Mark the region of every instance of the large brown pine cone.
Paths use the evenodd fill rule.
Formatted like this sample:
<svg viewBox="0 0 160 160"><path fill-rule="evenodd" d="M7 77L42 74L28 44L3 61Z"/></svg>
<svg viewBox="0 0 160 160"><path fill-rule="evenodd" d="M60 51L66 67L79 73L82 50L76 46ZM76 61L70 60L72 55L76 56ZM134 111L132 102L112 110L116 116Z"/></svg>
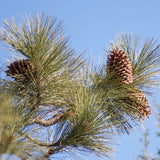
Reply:
<svg viewBox="0 0 160 160"><path fill-rule="evenodd" d="M27 82L31 81L32 73L32 72L34 68L34 67L31 61L27 59L23 60L19 60L12 62L10 65L6 66L10 69L4 72L8 73L7 74L7 76L9 76L13 78L15 78L16 81L20 81Z"/></svg>
<svg viewBox="0 0 160 160"><path fill-rule="evenodd" d="M128 57L129 56L126 56L124 51L123 50L119 50L118 46L117 48L112 50L112 51L109 52L112 53L108 55L107 68L107 72L114 72L116 73L116 77L113 78L116 79L121 79L120 83L124 85L127 84L132 83L133 79L132 69L132 65Z"/></svg>

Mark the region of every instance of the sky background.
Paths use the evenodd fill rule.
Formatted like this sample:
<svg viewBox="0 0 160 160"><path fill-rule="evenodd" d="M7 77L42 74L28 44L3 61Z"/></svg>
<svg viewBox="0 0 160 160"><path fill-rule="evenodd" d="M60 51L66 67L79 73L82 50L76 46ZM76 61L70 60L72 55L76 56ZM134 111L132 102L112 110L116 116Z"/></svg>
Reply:
<svg viewBox="0 0 160 160"><path fill-rule="evenodd" d="M66 34L70 36L71 44L79 53L86 51L87 56L95 58L96 63L103 59L105 57L105 53L104 49L115 36L117 34L124 32L130 32L139 35L144 39L150 37L154 37L160 44L160 0L136 0L132 1L126 0L62 0L7 0L1 0L0 9L0 25L2 25L2 21L7 18L14 17L18 21L18 17L26 13L28 14L41 13L42 11L46 14L56 16L58 20L62 20L66 30ZM131 134L132 135L119 137L118 143L120 144L116 146L116 152L112 159L113 160L135 160L134 154L138 154L142 152L140 151L143 147L138 138L142 138L142 130L137 130ZM151 153L156 153L158 145L160 144L160 138L158 139L156 135L156 118L152 115L150 119L145 121L146 126L149 126L150 132L151 147L149 148ZM6 60L6 52L3 52L1 48L0 53L0 57L2 63ZM154 97L159 105L159 89L155 89L156 93ZM90 160L92 158L86 156L85 159ZM97 160L94 156L91 160ZM153 106L153 111L156 111L154 107Z"/></svg>

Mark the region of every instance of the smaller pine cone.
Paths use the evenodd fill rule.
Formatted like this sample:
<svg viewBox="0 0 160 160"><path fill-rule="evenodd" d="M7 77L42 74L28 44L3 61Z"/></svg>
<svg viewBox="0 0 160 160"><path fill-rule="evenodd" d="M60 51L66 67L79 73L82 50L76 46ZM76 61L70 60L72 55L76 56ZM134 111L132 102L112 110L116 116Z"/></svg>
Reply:
<svg viewBox="0 0 160 160"><path fill-rule="evenodd" d="M34 67L31 61L27 59L23 60L19 60L12 62L10 65L6 66L10 69L4 72L8 73L7 74L7 76L9 76L13 78L15 78L16 81L22 81L29 82L31 79L32 72Z"/></svg>
<svg viewBox="0 0 160 160"><path fill-rule="evenodd" d="M126 56L124 51L123 50L119 50L118 46L117 48L112 50L112 51L109 52L112 53L108 55L107 66L108 66L107 68L107 72L113 72L113 70L116 74L117 75L113 78L116 79L121 79L121 84L123 85L127 84L132 83L133 80L132 67L131 63L128 57L129 56Z"/></svg>
<svg viewBox="0 0 160 160"><path fill-rule="evenodd" d="M140 111L143 117L147 116L145 117L150 118L149 114L152 114L152 109L149 109L150 106L148 101L144 94L142 93L133 93L130 95L134 98L136 98L136 105Z"/></svg>

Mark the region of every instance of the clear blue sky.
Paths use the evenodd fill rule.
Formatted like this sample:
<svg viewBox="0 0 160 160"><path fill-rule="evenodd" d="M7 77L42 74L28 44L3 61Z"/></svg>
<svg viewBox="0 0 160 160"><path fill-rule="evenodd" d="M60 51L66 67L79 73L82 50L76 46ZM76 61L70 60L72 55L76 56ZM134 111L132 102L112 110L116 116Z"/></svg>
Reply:
<svg viewBox="0 0 160 160"><path fill-rule="evenodd" d="M43 11L47 14L51 14L56 17L60 20L63 20L64 25L67 31L67 34L71 36L71 43L74 48L80 53L87 49L87 54L93 56L96 61L100 58L103 59L104 55L104 49L107 43L114 38L115 34L119 34L121 32L131 32L134 34L139 34L142 38L153 37L160 43L160 0L136 0L132 1L126 0L23 0L2 0L0 6L0 24L2 24L2 20L8 18L12 16L18 19L18 15L22 15L25 13L30 14ZM118 141L119 144L116 148L116 153L112 160L134 160L134 154L139 153L142 146L138 139L142 136L141 131L136 130L129 136L125 136L121 137ZM156 152L156 148L160 143L160 139L157 138L155 133L156 131L156 121L153 115L147 123L150 129L150 138L152 141L150 150L154 153ZM6 56L0 51L0 59L4 59ZM158 101L159 94L157 89L156 101ZM94 156L91 160L97 160ZM90 159L92 158L87 157L86 156L86 160Z"/></svg>

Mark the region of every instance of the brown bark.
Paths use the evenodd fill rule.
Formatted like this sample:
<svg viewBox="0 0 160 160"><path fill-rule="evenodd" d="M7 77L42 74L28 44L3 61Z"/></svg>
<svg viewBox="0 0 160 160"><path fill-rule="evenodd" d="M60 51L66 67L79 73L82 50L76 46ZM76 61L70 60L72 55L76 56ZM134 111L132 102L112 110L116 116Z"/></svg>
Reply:
<svg viewBox="0 0 160 160"><path fill-rule="evenodd" d="M44 119L40 116L39 115L34 118L33 119L28 121L30 125L31 124L38 124L45 127L54 125L55 124L64 117L64 113L58 113L52 117L48 119Z"/></svg>

